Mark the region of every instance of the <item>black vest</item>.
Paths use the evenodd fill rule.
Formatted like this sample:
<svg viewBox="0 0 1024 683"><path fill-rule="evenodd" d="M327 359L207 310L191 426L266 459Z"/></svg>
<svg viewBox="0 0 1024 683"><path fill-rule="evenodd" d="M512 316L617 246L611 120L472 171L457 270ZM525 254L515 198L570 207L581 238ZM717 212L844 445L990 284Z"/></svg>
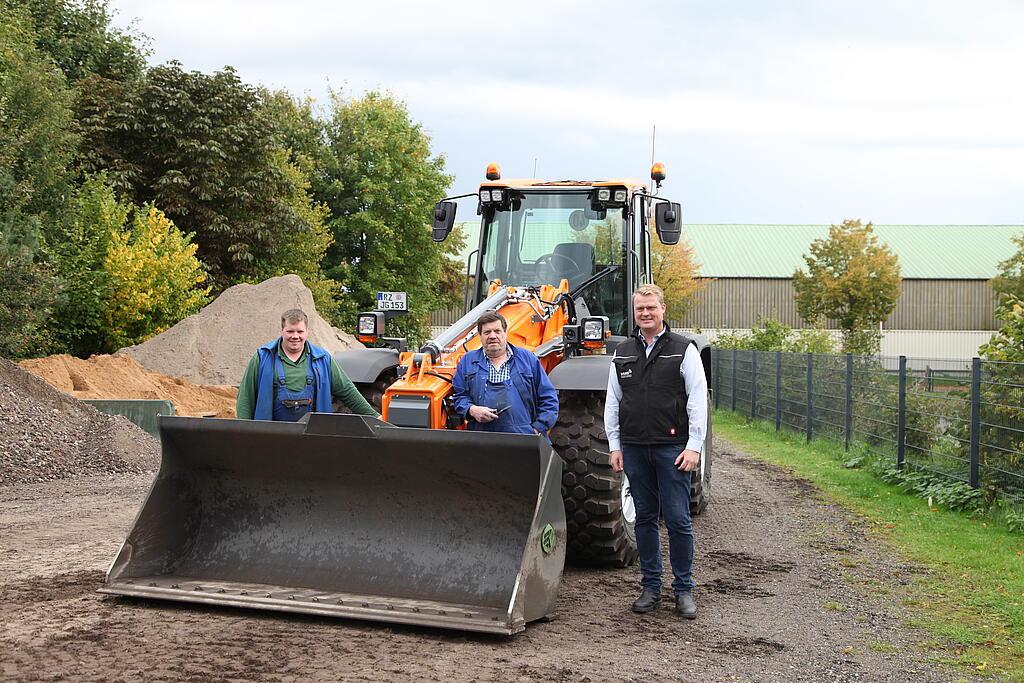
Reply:
<svg viewBox="0 0 1024 683"><path fill-rule="evenodd" d="M688 440L688 414L686 409L687 397L680 369L687 347L695 341L689 338L666 330L656 342L649 356L645 355L645 344L636 333L617 346L613 362L622 393L619 409L620 441L627 444L685 444Z"/></svg>

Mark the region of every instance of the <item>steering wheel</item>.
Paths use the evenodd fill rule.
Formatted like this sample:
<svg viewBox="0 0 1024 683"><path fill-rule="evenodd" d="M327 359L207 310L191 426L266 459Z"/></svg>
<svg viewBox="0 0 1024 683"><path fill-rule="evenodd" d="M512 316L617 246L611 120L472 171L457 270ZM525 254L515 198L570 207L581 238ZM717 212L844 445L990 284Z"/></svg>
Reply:
<svg viewBox="0 0 1024 683"><path fill-rule="evenodd" d="M552 276L552 278L557 277L569 279L584 274L575 260L567 256L553 252L541 256L536 259L535 264L539 275L542 268L546 268ZM559 272L554 265L552 261L558 261L569 266L570 270L563 272ZM541 278L546 280L548 278Z"/></svg>

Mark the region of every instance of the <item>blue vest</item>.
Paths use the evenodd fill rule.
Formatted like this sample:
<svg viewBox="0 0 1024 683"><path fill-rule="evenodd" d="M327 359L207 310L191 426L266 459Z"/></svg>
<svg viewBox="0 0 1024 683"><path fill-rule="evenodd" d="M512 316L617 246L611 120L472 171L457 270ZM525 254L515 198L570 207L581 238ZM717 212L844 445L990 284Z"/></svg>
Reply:
<svg viewBox="0 0 1024 683"><path fill-rule="evenodd" d="M257 378L257 393L253 419L258 420L273 420L275 403L275 380L279 339L258 348L259 362ZM307 361L312 372L315 402L313 412L333 412L333 402L331 388L331 356L327 351L306 341Z"/></svg>

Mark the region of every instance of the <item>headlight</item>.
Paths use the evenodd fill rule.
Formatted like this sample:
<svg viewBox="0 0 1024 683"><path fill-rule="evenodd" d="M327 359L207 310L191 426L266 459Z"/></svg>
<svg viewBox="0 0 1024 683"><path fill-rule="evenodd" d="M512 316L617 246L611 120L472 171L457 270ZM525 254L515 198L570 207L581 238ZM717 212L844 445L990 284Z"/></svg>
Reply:
<svg viewBox="0 0 1024 683"><path fill-rule="evenodd" d="M608 327L608 321L607 317L602 316L594 317L584 318L582 322L583 332L583 341L603 341Z"/></svg>
<svg viewBox="0 0 1024 683"><path fill-rule="evenodd" d="M599 202L606 202L610 200L611 196L611 190L607 188L599 188L597 192L597 198Z"/></svg>
<svg viewBox="0 0 1024 683"><path fill-rule="evenodd" d="M491 202L491 192L488 190L480 190L479 197L481 202Z"/></svg>
<svg viewBox="0 0 1024 683"><path fill-rule="evenodd" d="M491 190L491 202L503 202L503 194L502 190L498 189L493 189L495 190Z"/></svg>
<svg viewBox="0 0 1024 683"><path fill-rule="evenodd" d="M360 313L357 318L357 332L359 336L377 336L383 333L383 313L377 312L369 312L367 313Z"/></svg>
<svg viewBox="0 0 1024 683"><path fill-rule="evenodd" d="M627 192L624 190L616 190L614 194L614 201L618 203L625 203L627 198Z"/></svg>

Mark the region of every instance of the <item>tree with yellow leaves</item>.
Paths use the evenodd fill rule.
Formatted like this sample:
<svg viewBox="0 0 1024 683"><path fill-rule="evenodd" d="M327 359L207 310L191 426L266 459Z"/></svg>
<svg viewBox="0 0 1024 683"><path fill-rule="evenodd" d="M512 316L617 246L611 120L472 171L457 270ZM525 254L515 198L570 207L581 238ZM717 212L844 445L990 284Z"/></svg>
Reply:
<svg viewBox="0 0 1024 683"><path fill-rule="evenodd" d="M196 257L197 245L191 242L192 234L184 234L162 212L151 205L136 213L133 223L126 229L115 233L104 263L112 284L112 294L105 314L108 327L110 350L139 343L161 332L202 308L209 299L210 288L201 286L208 279L204 266Z"/></svg>

